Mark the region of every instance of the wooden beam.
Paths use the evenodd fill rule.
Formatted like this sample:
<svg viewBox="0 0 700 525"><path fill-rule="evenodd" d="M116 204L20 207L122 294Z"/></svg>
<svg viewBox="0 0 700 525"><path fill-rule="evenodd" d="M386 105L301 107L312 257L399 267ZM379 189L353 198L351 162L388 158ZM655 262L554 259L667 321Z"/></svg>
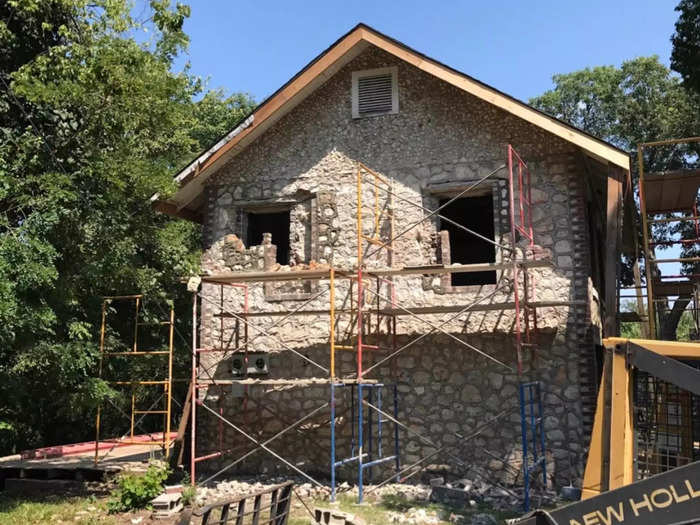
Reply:
<svg viewBox="0 0 700 525"><path fill-rule="evenodd" d="M191 384L188 384L187 393L184 405L183 404L182 415L178 427L177 435L173 443L173 452L170 457L170 466L174 471L178 466L188 464L189 460L189 453L187 458L185 458L185 450L187 443L185 439L187 431L189 427L188 423L191 410L191 397L192 391Z"/></svg>
<svg viewBox="0 0 700 525"><path fill-rule="evenodd" d="M612 352L612 391L610 415L610 467L608 489L613 490L633 482L634 437L632 415L632 386L631 375L627 367L625 351L623 347L622 351L616 350Z"/></svg>
<svg viewBox="0 0 700 525"><path fill-rule="evenodd" d="M617 325L618 298L617 289L620 263L622 194L622 181L613 174L620 169L610 167L611 175L607 180L606 229L606 249L604 273L605 279L605 291L604 300L605 308L604 331L605 336L609 337L617 334Z"/></svg>
<svg viewBox="0 0 700 525"><path fill-rule="evenodd" d="M469 273L489 271L508 271L512 269L512 262L506 263L487 263L417 266L395 267L386 267L364 270L366 277L379 277L417 275L430 275L454 273ZM271 281L286 281L304 279L329 279L330 268L320 269L280 271L246 272L226 272L210 275L201 275L202 281L211 283ZM538 260L523 260L518 264L524 268L537 268L552 267L552 260L544 259ZM335 268L336 278L356 278L356 274L351 270Z"/></svg>
<svg viewBox="0 0 700 525"><path fill-rule="evenodd" d="M185 208L180 208L171 202L165 201L154 201L152 205L155 210L171 216L180 218L198 223L203 223L203 218L202 214Z"/></svg>
<svg viewBox="0 0 700 525"><path fill-rule="evenodd" d="M640 267L638 258L635 257L633 264L633 274L634 278L637 313L644 322L641 323L641 336L645 339L649 337L649 329L648 320L645 319L648 312L644 305L642 288Z"/></svg>
<svg viewBox="0 0 700 525"><path fill-rule="evenodd" d="M601 379L601 383L598 391L596 408L591 438L582 485L582 500L594 497L608 490L609 440L610 420L609 403L611 379L612 353L606 350L604 360L603 373Z"/></svg>

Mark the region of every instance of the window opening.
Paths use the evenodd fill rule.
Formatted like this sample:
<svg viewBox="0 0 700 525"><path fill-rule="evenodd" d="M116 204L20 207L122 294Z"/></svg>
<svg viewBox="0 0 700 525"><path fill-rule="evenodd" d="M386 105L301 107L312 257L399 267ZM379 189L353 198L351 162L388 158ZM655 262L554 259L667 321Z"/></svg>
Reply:
<svg viewBox="0 0 700 525"><path fill-rule="evenodd" d="M494 215L493 197L490 195L461 198L456 200L441 210L441 215L491 240L495 240ZM446 220L441 218L440 229L449 232L449 239L451 259L452 264L494 263L496 259L496 254L494 245L469 233ZM496 284L496 271L461 273L451 274L451 285L456 286ZM441 206L448 202L450 198L446 198L439 201Z"/></svg>
<svg viewBox="0 0 700 525"><path fill-rule="evenodd" d="M263 233L271 233L271 241L276 247L276 262L282 265L288 265L290 252L290 213L288 209L286 211L271 213L254 213L252 212L248 214L247 236L247 247L261 245L263 242Z"/></svg>

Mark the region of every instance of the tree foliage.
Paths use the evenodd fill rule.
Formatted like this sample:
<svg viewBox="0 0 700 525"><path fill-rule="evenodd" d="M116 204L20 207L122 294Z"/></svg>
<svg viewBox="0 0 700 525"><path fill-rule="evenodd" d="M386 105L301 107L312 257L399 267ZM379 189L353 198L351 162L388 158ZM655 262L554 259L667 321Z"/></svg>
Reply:
<svg viewBox="0 0 700 525"><path fill-rule="evenodd" d="M637 143L694 136L700 128L700 97L685 88L678 77L659 61L657 56L638 58L624 62L621 67L601 66L553 76L555 88L532 100L531 104L556 117L564 120L629 152L632 156L633 181L637 179ZM645 149L644 166L647 171L662 171L693 167L697 164L698 144L683 144L676 146ZM688 238L696 236L687 223L655 224L652 234L655 239ZM675 310L671 311L660 305L663 335L673 338L684 307L684 302L678 302ZM696 245L688 244L681 248L682 256L697 255ZM623 276L624 281L631 285L632 271L628 260ZM696 273L695 265L684 265L684 273Z"/></svg>
<svg viewBox="0 0 700 525"><path fill-rule="evenodd" d="M648 141L690 136L697 131L700 120L698 99L684 89L679 80L656 56L638 58L624 62L621 67L609 66L600 66L553 76L554 88L530 100L530 104L573 125L634 154L638 143ZM670 169L685 162L684 151L680 149L649 153L650 169Z"/></svg>
<svg viewBox="0 0 700 525"><path fill-rule="evenodd" d="M181 303L185 295L179 278L197 269L200 234L198 226L153 212L149 199L156 191L166 195L174 190L172 174L251 110L252 102L245 94L227 97L220 91L204 93L203 82L187 71L173 72L173 60L189 41L181 29L190 9L182 4L171 5L169 0L150 0L145 23L133 18L128 0L11 0L0 4L0 399L0 453L35 445L62 443L89 438L95 403L109 394L108 386L94 379L97 353L96 337L102 295L139 292ZM146 41L134 35L150 34Z"/></svg>
<svg viewBox="0 0 700 525"><path fill-rule="evenodd" d="M671 67L681 75L686 86L700 95L700 0L681 0L675 9L680 15L675 25L675 32L671 39L673 47L671 58Z"/></svg>

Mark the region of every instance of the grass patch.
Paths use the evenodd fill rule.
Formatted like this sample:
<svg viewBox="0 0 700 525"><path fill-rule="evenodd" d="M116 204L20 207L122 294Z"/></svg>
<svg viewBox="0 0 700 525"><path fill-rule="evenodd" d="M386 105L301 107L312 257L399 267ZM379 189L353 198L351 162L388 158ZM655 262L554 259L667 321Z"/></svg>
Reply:
<svg viewBox="0 0 700 525"><path fill-rule="evenodd" d="M412 509L423 509L430 515L436 515L442 520L437 523L443 525L450 524L449 518L450 514L465 515L464 523L470 523L469 516L476 512L484 512L484 509L468 509L451 507L447 505L425 501L410 500L399 494L385 496L380 499L367 497L362 505L356 504L356 495L342 494L337 497L336 503L332 504L326 500L310 501L306 503L312 508L316 506L324 508L331 508L352 514L362 519L369 525L381 525L390 523L390 513L405 513ZM294 509L289 520L289 525L308 525L309 521L308 513L303 507Z"/></svg>
<svg viewBox="0 0 700 525"><path fill-rule="evenodd" d="M78 524L89 524L98 523L106 525L117 525L116 519L106 515L105 504L92 496L39 496L35 497L23 495L0 494L0 525L18 524L27 525L64 522Z"/></svg>

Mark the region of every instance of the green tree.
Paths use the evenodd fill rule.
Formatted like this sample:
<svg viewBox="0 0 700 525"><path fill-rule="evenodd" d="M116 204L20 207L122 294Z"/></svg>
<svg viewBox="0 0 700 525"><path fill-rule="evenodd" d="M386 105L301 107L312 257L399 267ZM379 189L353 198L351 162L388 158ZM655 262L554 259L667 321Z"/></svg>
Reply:
<svg viewBox="0 0 700 525"><path fill-rule="evenodd" d="M695 320L692 312L687 310L682 314L678 324L677 333L677 340L682 341L690 341L697 340L697 332Z"/></svg>
<svg viewBox="0 0 700 525"><path fill-rule="evenodd" d="M675 26L675 32L671 39L673 47L671 58L671 67L681 75L687 88L700 94L700 0L681 0L675 9L680 13Z"/></svg>
<svg viewBox="0 0 700 525"><path fill-rule="evenodd" d="M636 145L642 142L694 136L700 128L700 100L684 88L679 79L654 56L638 58L624 62L621 67L601 66L553 76L555 88L529 101L532 105L558 118L562 119L627 151L633 156L633 181L637 180ZM686 144L673 147L646 149L644 162L646 171L661 171L692 167L697 160L698 144ZM662 337L674 339L678 322L690 298L684 298L675 302L672 308L659 303ZM688 229L688 224L654 224L653 237L669 239L673 235L683 238L695 237L695 232ZM689 243L680 250L683 256L695 255L698 249ZM632 277L630 261L623 273L623 280L630 285ZM694 265L683 265L683 271L688 274L696 272Z"/></svg>
<svg viewBox="0 0 700 525"><path fill-rule="evenodd" d="M172 173L208 145L221 133L250 111L253 102L243 94L226 98L221 91L203 94L203 83L187 71L173 72L173 60L189 41L181 28L190 8L164 0L151 0L145 23L132 17L128 0L12 0L0 4L0 275L0 399L0 454L21 448L90 438L95 403L110 393L106 385L94 379L97 352L96 339L101 295L138 292L176 302L179 311L185 311L187 298L179 278L197 270L200 241L199 226L153 212L149 199L155 191L166 195L174 190ZM143 42L132 37L147 26L150 38Z"/></svg>
<svg viewBox="0 0 700 525"><path fill-rule="evenodd" d="M620 336L626 338L638 338L642 337L641 327L639 322L620 322ZM637 309L635 301L629 300L623 300L620 306L621 312L636 312Z"/></svg>

